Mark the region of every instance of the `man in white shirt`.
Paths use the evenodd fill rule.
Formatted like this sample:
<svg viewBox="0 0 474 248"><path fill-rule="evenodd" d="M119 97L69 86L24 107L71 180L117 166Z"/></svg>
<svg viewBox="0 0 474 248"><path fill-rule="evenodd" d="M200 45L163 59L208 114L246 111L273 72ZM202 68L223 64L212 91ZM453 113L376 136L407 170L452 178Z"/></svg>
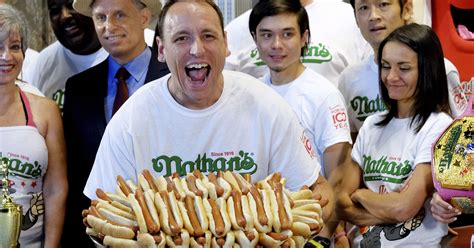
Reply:
<svg viewBox="0 0 474 248"><path fill-rule="evenodd" d="M302 59L305 66L312 69L325 77L334 84L337 85L339 74L349 65L359 62L370 53L370 48L361 35L356 25L355 19L352 14L353 10L350 5L339 0L299 0L308 13L312 38ZM250 10L236 18L225 27L228 37L229 49L231 52L230 56L226 59L226 69L244 72L260 79L267 72L268 72L264 62L260 57L257 49L248 30L248 26Z"/></svg>

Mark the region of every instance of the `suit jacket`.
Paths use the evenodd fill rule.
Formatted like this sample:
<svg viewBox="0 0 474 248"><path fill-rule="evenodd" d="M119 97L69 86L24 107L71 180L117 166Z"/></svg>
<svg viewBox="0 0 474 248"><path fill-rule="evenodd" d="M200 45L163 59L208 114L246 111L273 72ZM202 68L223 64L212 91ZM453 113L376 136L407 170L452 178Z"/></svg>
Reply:
<svg viewBox="0 0 474 248"><path fill-rule="evenodd" d="M107 93L108 61L107 59L99 64L69 78L66 83L65 94L65 99L63 111L63 121L67 150L67 162L69 189L65 222L62 241L63 247L93 247L92 243L85 233L85 227L82 223L82 219L81 212L90 206L90 200L83 194L83 190L94 162L99 145L107 124L105 117L104 103ZM152 55L145 80L145 84L169 73L169 71L165 63L161 63Z"/></svg>

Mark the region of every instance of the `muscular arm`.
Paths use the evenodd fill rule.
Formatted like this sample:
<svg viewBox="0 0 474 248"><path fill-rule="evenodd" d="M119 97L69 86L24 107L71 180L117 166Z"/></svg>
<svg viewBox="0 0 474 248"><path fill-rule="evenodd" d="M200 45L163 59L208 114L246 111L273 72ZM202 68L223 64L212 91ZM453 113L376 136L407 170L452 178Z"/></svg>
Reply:
<svg viewBox="0 0 474 248"><path fill-rule="evenodd" d="M65 204L68 187L66 175L66 154L63 130L59 109L53 102L49 102L45 105L49 111L42 112L47 116L47 127L45 135L45 138L48 149L48 168L45 176L43 188L45 207L45 247L59 247L64 220L65 210Z"/></svg>
<svg viewBox="0 0 474 248"><path fill-rule="evenodd" d="M322 203L323 209L323 217L324 222L326 222L334 212L334 199L333 190L329 183L328 183L324 177L320 176L319 176L316 182L310 187L314 194L320 195L324 201L328 200L327 201L327 203L324 207Z"/></svg>
<svg viewBox="0 0 474 248"><path fill-rule="evenodd" d="M434 188L433 186L431 174L431 168L429 164L425 163L416 166L416 167L410 178L406 182L406 184L400 192L394 192L386 194L380 194L367 189L360 189L354 192L351 197L352 201L359 203L371 214L385 223L397 223L405 221L415 216L423 205L427 197L432 193Z"/></svg>
<svg viewBox="0 0 474 248"><path fill-rule="evenodd" d="M351 145L346 142L341 142L328 147L324 152L324 165L325 174L327 178L329 183L333 187L334 195L338 195L338 186L341 181L344 174L341 168L343 168L346 164L351 162ZM325 220L325 225L323 229L320 233L320 236L326 237L328 238L332 236L339 222L339 220L335 214L334 214L330 216L330 218Z"/></svg>
<svg viewBox="0 0 474 248"><path fill-rule="evenodd" d="M370 213L362 206L352 201L351 196L352 193L360 188L362 184L361 175L362 177L362 172L359 166L353 161L344 165L338 172L339 173L343 174L342 178L339 182L337 187L336 212L339 219L347 221L356 225L364 226L368 225L372 225L376 224L383 223L383 221Z"/></svg>

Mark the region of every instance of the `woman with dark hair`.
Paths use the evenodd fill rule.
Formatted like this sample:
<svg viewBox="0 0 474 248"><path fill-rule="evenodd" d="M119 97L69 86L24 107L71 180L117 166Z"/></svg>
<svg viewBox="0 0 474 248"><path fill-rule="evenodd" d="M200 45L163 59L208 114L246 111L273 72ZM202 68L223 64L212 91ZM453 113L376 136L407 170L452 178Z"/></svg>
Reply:
<svg viewBox="0 0 474 248"><path fill-rule="evenodd" d="M379 80L382 98L387 107L386 111L368 117L362 126L352 151L353 164L345 171L345 177L342 183L342 191L338 198L337 212L341 218L359 226L360 233L355 240L363 247L423 246L439 246L441 239L447 232L447 225L435 220L430 211L429 201L434 188L431 175L431 146L452 120L449 110L448 95L442 48L436 35L427 25L409 24L396 29L380 45L378 52Z"/></svg>
<svg viewBox="0 0 474 248"><path fill-rule="evenodd" d="M14 201L23 207L23 218L19 243L21 247L59 247L64 218L67 190L65 147L61 117L58 106L51 100L26 92L15 83L23 66L27 37L26 23L21 12L7 4L0 4L0 163L7 163L9 171L9 187Z"/></svg>

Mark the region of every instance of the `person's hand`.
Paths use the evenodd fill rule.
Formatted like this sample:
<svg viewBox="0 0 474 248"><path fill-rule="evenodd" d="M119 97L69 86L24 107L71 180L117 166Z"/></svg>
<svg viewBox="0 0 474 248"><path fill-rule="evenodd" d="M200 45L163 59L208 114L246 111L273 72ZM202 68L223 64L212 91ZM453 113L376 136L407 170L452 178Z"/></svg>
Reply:
<svg viewBox="0 0 474 248"><path fill-rule="evenodd" d="M430 202L432 215L435 219L443 223L449 224L457 219L457 216L461 214L461 211L455 208L441 198L437 192L435 192Z"/></svg>
<svg viewBox="0 0 474 248"><path fill-rule="evenodd" d="M359 203L359 200L364 190L368 190L366 189L358 189L356 190L350 195L351 199L354 203Z"/></svg>
<svg viewBox="0 0 474 248"><path fill-rule="evenodd" d="M334 248L350 248L350 243L345 231L345 224L342 220L338 225L335 231L334 238Z"/></svg>
<svg viewBox="0 0 474 248"><path fill-rule="evenodd" d="M323 209L328 203L328 199L324 197L322 197L322 195L318 193L314 193L313 191L313 199L318 200L320 204L320 205Z"/></svg>

